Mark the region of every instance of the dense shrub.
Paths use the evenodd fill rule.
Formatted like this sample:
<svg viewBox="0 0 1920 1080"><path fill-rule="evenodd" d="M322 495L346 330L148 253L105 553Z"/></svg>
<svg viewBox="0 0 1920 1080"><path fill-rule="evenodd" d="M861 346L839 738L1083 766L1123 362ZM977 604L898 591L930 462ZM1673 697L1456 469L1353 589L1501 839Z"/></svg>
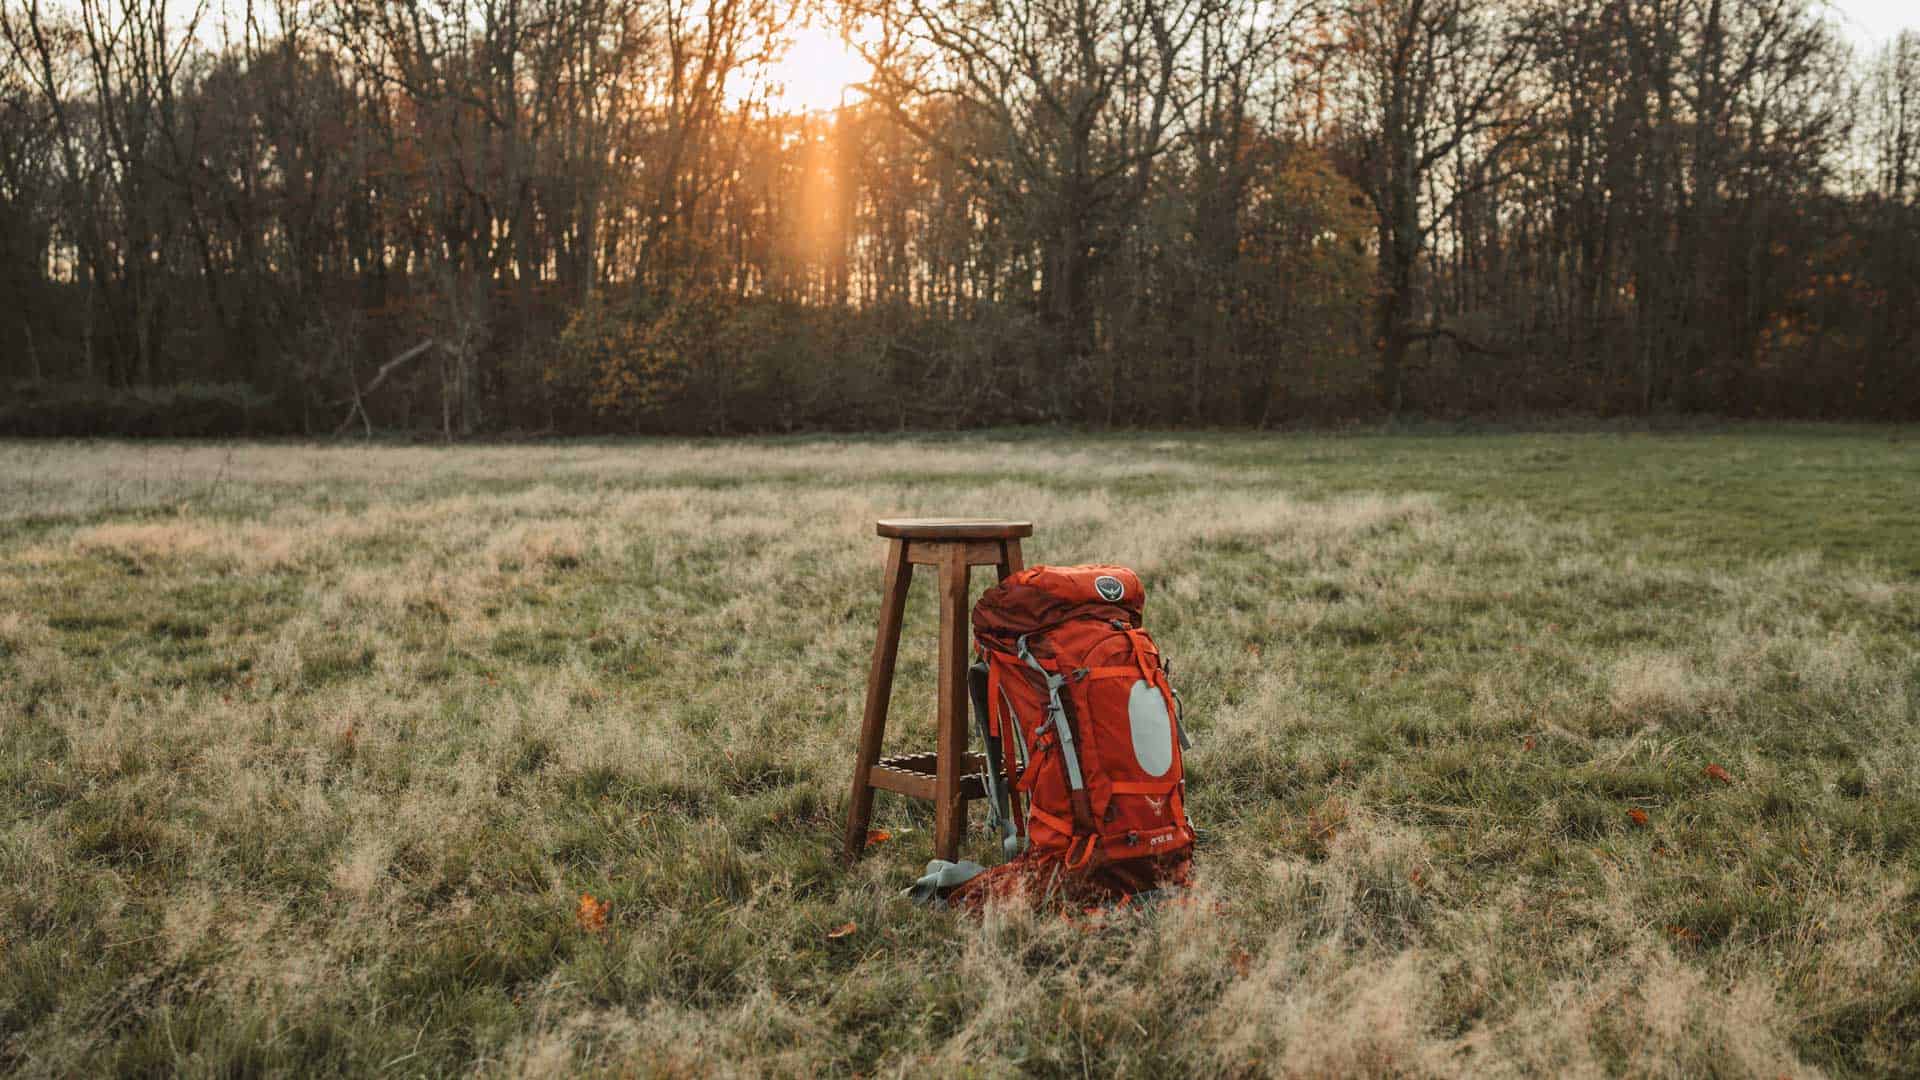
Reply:
<svg viewBox="0 0 1920 1080"><path fill-rule="evenodd" d="M287 430L286 419L272 398L240 383L201 384L123 389L92 384L19 381L0 387L0 436L83 436L104 434L155 437L203 437L262 434Z"/></svg>

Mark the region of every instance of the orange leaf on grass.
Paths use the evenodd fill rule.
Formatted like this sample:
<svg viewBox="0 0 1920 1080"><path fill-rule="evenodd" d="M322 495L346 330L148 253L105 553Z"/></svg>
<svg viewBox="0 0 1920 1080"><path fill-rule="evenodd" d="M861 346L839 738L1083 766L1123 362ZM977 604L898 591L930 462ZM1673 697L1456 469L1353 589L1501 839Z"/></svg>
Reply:
<svg viewBox="0 0 1920 1080"><path fill-rule="evenodd" d="M605 932L610 905L608 901L598 900L589 893L582 893L576 912L576 923L581 929L591 933Z"/></svg>
<svg viewBox="0 0 1920 1080"><path fill-rule="evenodd" d="M1244 978L1249 974L1251 963L1251 955L1244 950L1235 948L1230 955L1230 960L1237 975Z"/></svg>
<svg viewBox="0 0 1920 1080"><path fill-rule="evenodd" d="M842 938L855 932L857 928L857 923L850 921L829 931L826 936L829 940Z"/></svg>
<svg viewBox="0 0 1920 1080"><path fill-rule="evenodd" d="M867 834L866 841L866 846L871 846L887 842L892 838L891 832L884 830L870 829Z"/></svg>
<svg viewBox="0 0 1920 1080"><path fill-rule="evenodd" d="M1735 780L1728 771L1718 764L1708 764L1704 770L1704 775L1725 784L1732 784Z"/></svg>
<svg viewBox="0 0 1920 1080"><path fill-rule="evenodd" d="M1637 808L1633 808L1628 811L1629 817L1636 826L1646 826L1649 821L1649 816L1643 809Z"/></svg>

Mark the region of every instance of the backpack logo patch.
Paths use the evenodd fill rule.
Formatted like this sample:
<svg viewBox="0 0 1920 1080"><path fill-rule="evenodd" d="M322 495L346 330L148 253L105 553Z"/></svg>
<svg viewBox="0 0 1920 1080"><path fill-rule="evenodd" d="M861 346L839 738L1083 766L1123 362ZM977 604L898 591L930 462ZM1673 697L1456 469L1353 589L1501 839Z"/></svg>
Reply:
<svg viewBox="0 0 1920 1080"><path fill-rule="evenodd" d="M1117 602L1122 599L1125 589L1124 584L1117 578L1110 575L1101 575L1095 579L1094 584L1096 591L1100 597L1109 602Z"/></svg>

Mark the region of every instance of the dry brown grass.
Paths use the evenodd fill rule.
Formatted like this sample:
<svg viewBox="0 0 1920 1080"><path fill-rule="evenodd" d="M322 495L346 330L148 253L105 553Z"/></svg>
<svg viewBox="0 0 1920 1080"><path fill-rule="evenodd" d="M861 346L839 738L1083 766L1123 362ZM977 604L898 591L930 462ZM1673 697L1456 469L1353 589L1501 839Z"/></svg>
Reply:
<svg viewBox="0 0 1920 1080"><path fill-rule="evenodd" d="M0 1065L29 1075L105 1070L725 1074L1004 1072L1177 1075L1808 1075L1920 1068L1913 878L1920 841L1920 675L1914 583L1872 559L1686 553L1581 519L1549 524L1543 495L1478 502L1396 481L1350 443L1189 439L420 448L0 446ZM1196 723L1193 814L1210 832L1197 893L1153 912L1065 922L1002 909L977 922L914 910L896 895L926 856L925 808L882 800L893 841L850 870L833 861L882 553L870 526L881 515L1010 513L1040 522L1029 561L1108 559L1137 566ZM914 600L896 710L901 745L929 737L928 600ZM604 933L575 925L580 895L610 902Z"/></svg>

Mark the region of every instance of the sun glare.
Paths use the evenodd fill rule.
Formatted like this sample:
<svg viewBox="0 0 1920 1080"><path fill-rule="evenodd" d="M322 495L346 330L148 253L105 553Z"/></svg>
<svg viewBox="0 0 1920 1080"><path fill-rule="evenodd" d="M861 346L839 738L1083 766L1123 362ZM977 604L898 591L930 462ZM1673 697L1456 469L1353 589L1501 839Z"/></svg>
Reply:
<svg viewBox="0 0 1920 1080"><path fill-rule="evenodd" d="M775 111L791 113L825 111L856 100L860 93L853 87L869 78L871 68L834 30L809 23L791 31L789 45L762 75L769 104Z"/></svg>

